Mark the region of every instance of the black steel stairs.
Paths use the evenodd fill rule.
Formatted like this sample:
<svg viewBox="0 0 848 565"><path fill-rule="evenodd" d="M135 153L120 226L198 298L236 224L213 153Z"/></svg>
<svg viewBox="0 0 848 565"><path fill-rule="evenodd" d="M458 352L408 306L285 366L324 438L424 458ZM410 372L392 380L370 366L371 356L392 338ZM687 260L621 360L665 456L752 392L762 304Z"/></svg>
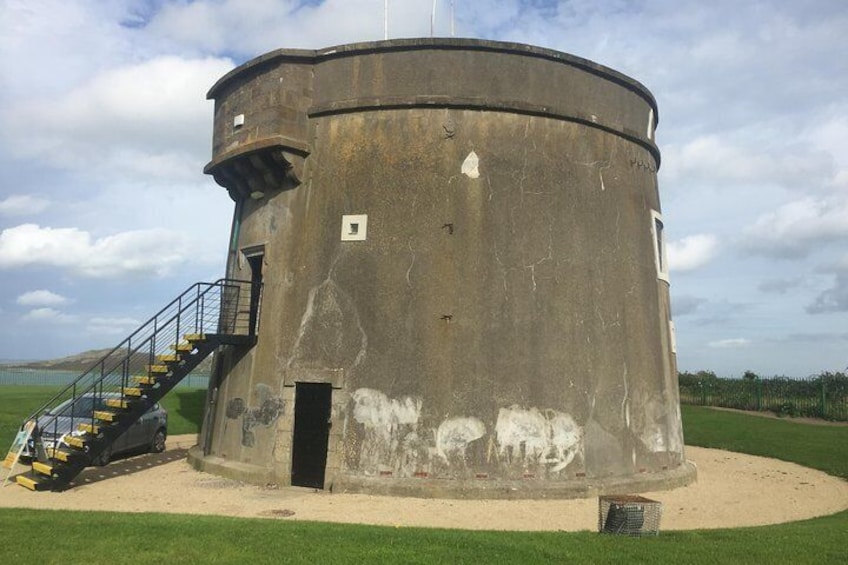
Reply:
<svg viewBox="0 0 848 565"><path fill-rule="evenodd" d="M30 443L31 469L15 477L18 484L32 490L62 490L87 466L97 462L116 440L211 353L223 346L250 346L255 343L261 285L254 282L223 279L214 283L197 283L180 295L90 369L81 375L24 422L36 422Z"/></svg>

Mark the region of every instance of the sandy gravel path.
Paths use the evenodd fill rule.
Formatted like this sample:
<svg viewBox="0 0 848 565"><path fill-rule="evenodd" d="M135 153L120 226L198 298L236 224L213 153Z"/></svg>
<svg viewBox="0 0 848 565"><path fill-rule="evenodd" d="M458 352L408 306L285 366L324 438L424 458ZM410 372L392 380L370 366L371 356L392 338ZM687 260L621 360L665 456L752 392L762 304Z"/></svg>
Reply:
<svg viewBox="0 0 848 565"><path fill-rule="evenodd" d="M330 493L302 488L262 488L195 471L186 462L187 449L195 443L196 435L170 437L167 452L133 457L111 463L107 467L86 469L78 478L74 487L62 493L41 492L35 493L13 484L0 489L0 507L14 507L200 514L406 526L504 530L596 530L598 500L490 501L437 500ZM663 503L662 530L737 527L787 522L830 514L848 508L848 482L792 463L712 449L687 447L687 457L698 465L698 483L671 491L642 494Z"/></svg>

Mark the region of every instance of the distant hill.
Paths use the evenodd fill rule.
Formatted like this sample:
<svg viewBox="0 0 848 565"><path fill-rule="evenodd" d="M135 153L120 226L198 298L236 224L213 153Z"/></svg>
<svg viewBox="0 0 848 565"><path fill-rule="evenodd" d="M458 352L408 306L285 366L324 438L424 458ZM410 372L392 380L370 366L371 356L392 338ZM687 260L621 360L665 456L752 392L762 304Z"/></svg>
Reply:
<svg viewBox="0 0 848 565"><path fill-rule="evenodd" d="M51 360L34 361L1 365L6 368L11 368L35 370L57 370L83 373L110 353L111 349L90 350L69 356ZM148 361L147 355L138 354L131 360L131 372L137 373L143 370ZM212 356L208 356L193 372L211 372ZM115 355L112 355L106 366L110 368L119 363L125 353L122 351Z"/></svg>

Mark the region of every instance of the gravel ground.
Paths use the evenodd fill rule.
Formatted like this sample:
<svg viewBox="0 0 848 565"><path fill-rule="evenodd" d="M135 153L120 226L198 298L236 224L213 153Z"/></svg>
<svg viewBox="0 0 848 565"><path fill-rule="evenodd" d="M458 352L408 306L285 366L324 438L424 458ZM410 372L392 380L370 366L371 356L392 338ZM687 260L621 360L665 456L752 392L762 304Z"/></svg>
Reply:
<svg viewBox="0 0 848 565"><path fill-rule="evenodd" d="M357 494L341 494L296 487L258 487L193 470L186 462L187 449L195 443L196 435L170 436L165 453L141 455L116 461L104 468L89 468L79 475L73 487L61 493L33 492L11 483L0 489L0 507L12 507L220 515L241 517L467 529L580 531L597 529L598 499L505 501L501 500L473 501L382 497ZM670 491L641 493L646 497L663 503L662 530L727 528L781 523L830 514L848 508L848 482L792 463L712 449L686 447L686 455L698 468L698 483Z"/></svg>

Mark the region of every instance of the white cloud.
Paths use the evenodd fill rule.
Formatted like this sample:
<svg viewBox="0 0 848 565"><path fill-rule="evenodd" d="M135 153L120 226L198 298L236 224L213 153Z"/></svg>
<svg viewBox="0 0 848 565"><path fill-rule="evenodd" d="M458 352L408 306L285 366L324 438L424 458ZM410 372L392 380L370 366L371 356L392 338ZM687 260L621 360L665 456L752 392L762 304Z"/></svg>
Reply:
<svg viewBox="0 0 848 565"><path fill-rule="evenodd" d="M172 268L190 259L190 246L184 234L163 229L128 231L95 239L88 232L74 228L43 228L34 224L25 224L0 231L0 268L15 268L27 266L46 266L63 268L86 277L105 278L137 274L160 277L169 274Z"/></svg>
<svg viewBox="0 0 848 565"><path fill-rule="evenodd" d="M740 348L749 346L752 342L748 339L744 338L730 338L728 339L723 339L709 342L707 347L714 348L718 348L722 349L727 348Z"/></svg>
<svg viewBox="0 0 848 565"><path fill-rule="evenodd" d="M326 0L322 2L308 2L289 0L256 0L249 2L238 0L223 0L214 2L169 3L148 22L147 31L165 41L205 52L221 53L234 52L250 56L282 47L293 48L319 48L345 43L379 40L384 38L383 3L378 0ZM393 0L389 2L389 32L391 38L408 37L424 37L429 35L432 3L426 0L398 2ZM442 9L437 11L440 35L448 35L447 12L443 4Z"/></svg>
<svg viewBox="0 0 848 565"><path fill-rule="evenodd" d="M834 160L832 154L809 144L785 143L782 137L778 137L779 142L764 143L760 138L770 128L763 124L758 135L749 135L731 141L714 134L699 136L678 147L671 144L663 146L663 173L670 182L684 184L707 180L717 189L726 188L739 184L772 184L798 190L816 190L833 181L836 175Z"/></svg>
<svg viewBox="0 0 848 565"><path fill-rule="evenodd" d="M695 270L705 265L715 257L718 247L718 238L711 234L699 234L685 237L677 241L668 242L668 258L670 269L677 272Z"/></svg>
<svg viewBox="0 0 848 565"><path fill-rule="evenodd" d="M126 317L121 318L95 317L90 319L86 327L87 331L94 334L119 335L128 334L141 324L137 319Z"/></svg>
<svg viewBox="0 0 848 565"><path fill-rule="evenodd" d="M0 36L0 52L4 71L0 76L1 83L9 88L3 94L28 97L37 92L51 95L64 91L90 73L92 66L101 68L109 63L139 54L138 45L131 45L125 36L125 31L118 23L128 0L100 2L88 0L39 0L35 2L23 0L0 1L0 19L3 23L3 32Z"/></svg>
<svg viewBox="0 0 848 565"><path fill-rule="evenodd" d="M35 290L20 295L16 300L17 304L27 306L53 306L65 304L70 301L65 297L47 290Z"/></svg>
<svg viewBox="0 0 848 565"><path fill-rule="evenodd" d="M12 195L0 201L0 216L17 216L38 214L48 207L51 202L47 199L41 198L30 195Z"/></svg>
<svg viewBox="0 0 848 565"><path fill-rule="evenodd" d="M75 317L63 313L55 309L47 307L42 308L37 308L30 311L22 317L22 320L32 322L44 322L67 323L75 321Z"/></svg>
<svg viewBox="0 0 848 565"><path fill-rule="evenodd" d="M0 118L0 125L17 133L7 150L19 157L36 157L55 166L87 175L143 179L197 179L200 169L209 156L208 152L212 111L212 103L205 100L205 93L216 80L234 66L229 60L215 58L187 59L171 56L163 56L140 63L104 70L58 99L32 99L20 102L14 112L5 112Z"/></svg>
<svg viewBox="0 0 848 565"><path fill-rule="evenodd" d="M848 199L839 193L829 198L821 199L810 197L790 202L781 206L777 210L763 214L748 228L744 231L744 243L751 251L776 258L797 258L804 257L827 243L848 239Z"/></svg>

